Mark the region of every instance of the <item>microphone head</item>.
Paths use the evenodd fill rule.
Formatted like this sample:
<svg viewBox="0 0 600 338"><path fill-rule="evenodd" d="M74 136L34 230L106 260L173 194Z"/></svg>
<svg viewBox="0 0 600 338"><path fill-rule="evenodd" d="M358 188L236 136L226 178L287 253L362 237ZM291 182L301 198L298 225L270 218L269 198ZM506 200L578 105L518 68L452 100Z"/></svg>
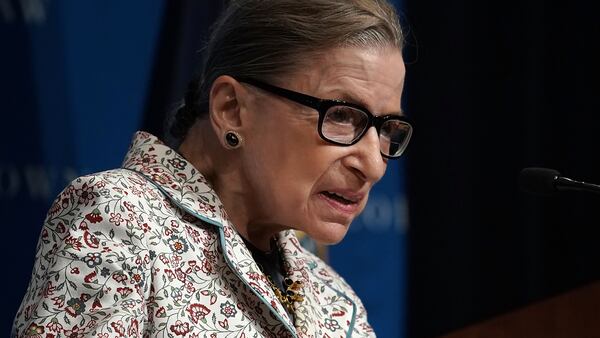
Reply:
<svg viewBox="0 0 600 338"><path fill-rule="evenodd" d="M519 179L519 185L522 190L529 193L545 195L550 195L556 192L555 180L561 175L558 171L546 168L537 168L533 167L531 168L525 168L520 172Z"/></svg>

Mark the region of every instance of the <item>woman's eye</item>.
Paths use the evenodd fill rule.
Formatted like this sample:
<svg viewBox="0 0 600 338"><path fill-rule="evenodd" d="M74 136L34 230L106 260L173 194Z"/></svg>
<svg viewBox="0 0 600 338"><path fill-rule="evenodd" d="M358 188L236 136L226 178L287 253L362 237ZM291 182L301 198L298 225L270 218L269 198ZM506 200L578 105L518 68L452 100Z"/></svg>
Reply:
<svg viewBox="0 0 600 338"><path fill-rule="evenodd" d="M345 112L340 109L336 110L330 115L331 120L338 122L346 122L348 118L348 116Z"/></svg>
<svg viewBox="0 0 600 338"><path fill-rule="evenodd" d="M328 121L343 124L354 124L356 121L356 116L357 114L353 112L354 111L347 108L335 108L328 113Z"/></svg>

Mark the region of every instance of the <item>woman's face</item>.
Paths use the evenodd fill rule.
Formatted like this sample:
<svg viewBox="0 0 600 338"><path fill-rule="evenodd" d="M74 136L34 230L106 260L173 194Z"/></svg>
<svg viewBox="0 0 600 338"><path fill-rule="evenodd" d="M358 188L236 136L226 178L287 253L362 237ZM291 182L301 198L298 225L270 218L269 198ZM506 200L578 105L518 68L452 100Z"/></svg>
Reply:
<svg viewBox="0 0 600 338"><path fill-rule="evenodd" d="M246 203L250 228L258 226L291 228L303 231L317 241L330 244L339 242L345 235L351 222L364 208L371 188L385 173L387 162L380 153L379 140L375 128L370 128L357 144L347 147L336 146L321 139L317 132L318 112L314 110L245 84L248 93L243 132L244 142L240 151ZM289 89L324 99L339 99L359 104L376 115L401 114L400 104L405 74L405 68L400 51L392 48L380 50L349 47L333 49L322 57L311 61L305 69L274 84Z"/></svg>

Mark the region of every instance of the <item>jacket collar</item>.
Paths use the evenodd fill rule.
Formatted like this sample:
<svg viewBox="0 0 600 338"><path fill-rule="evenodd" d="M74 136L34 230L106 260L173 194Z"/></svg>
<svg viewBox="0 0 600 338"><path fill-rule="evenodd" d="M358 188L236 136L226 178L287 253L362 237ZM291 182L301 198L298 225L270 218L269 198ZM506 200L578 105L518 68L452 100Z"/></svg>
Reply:
<svg viewBox="0 0 600 338"><path fill-rule="evenodd" d="M135 171L141 174L156 185L161 191L180 207L192 215L218 227L222 227L227 216L225 211L219 199L213 189L204 177L193 165L177 152L166 145L156 137L146 132L140 131L135 133L127 154L122 165L123 168Z"/></svg>
<svg viewBox="0 0 600 338"><path fill-rule="evenodd" d="M216 193L204 177L193 165L177 152L166 145L154 136L146 132L140 131L135 134L124 161L122 167L139 173L149 180L159 189L176 205L191 215L201 220L216 226L227 264L232 268L234 272L271 310L278 319L295 335L295 330L291 320L283 307L277 299L267 280L263 275L233 224L229 221L225 210ZM297 239L293 231L285 231L280 234L278 239L284 256L284 264L292 269L295 281L301 277L308 284L307 276L300 276L302 261L296 261L300 247Z"/></svg>

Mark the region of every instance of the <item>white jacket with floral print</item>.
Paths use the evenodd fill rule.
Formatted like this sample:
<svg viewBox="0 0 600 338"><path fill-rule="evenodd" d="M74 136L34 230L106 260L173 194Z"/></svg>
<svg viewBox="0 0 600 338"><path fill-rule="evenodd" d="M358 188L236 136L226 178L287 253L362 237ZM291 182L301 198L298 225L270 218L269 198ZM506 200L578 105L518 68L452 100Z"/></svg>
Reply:
<svg viewBox="0 0 600 338"><path fill-rule="evenodd" d="M294 280L303 282L304 301L294 304L294 321L290 318L270 288L267 280L227 216L218 198L205 179L190 163L155 137L145 132L137 132L122 168L82 177L75 180L58 196L49 211L40 236L31 281L15 319L12 335L18 337L331 337L351 337L374 336L363 305L347 283L321 260L301 247L294 231L283 231L278 236L278 243L288 275Z"/></svg>

